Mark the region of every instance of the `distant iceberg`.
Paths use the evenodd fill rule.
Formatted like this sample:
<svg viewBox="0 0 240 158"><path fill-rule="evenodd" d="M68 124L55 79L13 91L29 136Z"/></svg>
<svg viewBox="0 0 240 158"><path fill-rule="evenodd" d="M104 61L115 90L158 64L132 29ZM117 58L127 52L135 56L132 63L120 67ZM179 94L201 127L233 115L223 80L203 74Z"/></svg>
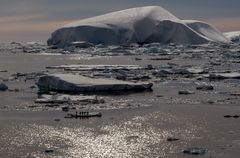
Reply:
<svg viewBox="0 0 240 158"><path fill-rule="evenodd" d="M232 32L227 32L223 34L227 37L227 38L233 42L238 43L240 43L240 31L234 31Z"/></svg>
<svg viewBox="0 0 240 158"><path fill-rule="evenodd" d="M146 7L134 8L110 13L103 15L81 20L76 22L71 23L60 28L54 32L52 34L48 41L48 45L55 45L59 47L63 47L71 45L74 42L83 42L90 43L95 45L99 44L110 45L127 45L133 43L143 44L148 43L158 43L167 44L171 43L180 44L202 44L210 42L215 42L228 43L229 41L222 33L215 28L208 24L203 22L186 20L181 20L176 17L170 13L166 10L159 6L148 6Z"/></svg>

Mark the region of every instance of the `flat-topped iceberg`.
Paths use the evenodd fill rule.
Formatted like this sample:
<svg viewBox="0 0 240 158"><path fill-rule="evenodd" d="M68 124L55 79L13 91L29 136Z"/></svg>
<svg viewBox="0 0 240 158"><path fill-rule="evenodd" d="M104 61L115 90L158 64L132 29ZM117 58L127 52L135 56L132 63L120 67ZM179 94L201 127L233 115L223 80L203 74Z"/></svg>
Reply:
<svg viewBox="0 0 240 158"><path fill-rule="evenodd" d="M48 45L54 45L61 47L70 46L77 42L84 42L91 43L95 45L99 44L110 45L127 45L133 43L143 44L148 43L154 43L154 42L166 44L170 43L183 44L201 44L211 42L219 42L226 43L230 41L219 31L215 28L208 24L202 22L192 21L182 21L166 10L159 6L148 6L146 7L134 8L115 12L82 20L68 24L60 28L54 32L48 41Z"/></svg>
<svg viewBox="0 0 240 158"><path fill-rule="evenodd" d="M68 74L49 74L51 75L46 75L42 77L38 80L37 84L41 92L47 92L51 91L66 92L100 92L125 91L143 91L151 88L153 84L151 83L136 83L130 82L111 79L98 79L86 77L80 75Z"/></svg>

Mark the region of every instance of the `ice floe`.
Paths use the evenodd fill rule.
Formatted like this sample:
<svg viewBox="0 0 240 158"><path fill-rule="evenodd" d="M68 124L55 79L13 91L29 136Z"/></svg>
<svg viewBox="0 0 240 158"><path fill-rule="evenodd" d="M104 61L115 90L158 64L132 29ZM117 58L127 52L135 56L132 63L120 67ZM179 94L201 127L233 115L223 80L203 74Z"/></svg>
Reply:
<svg viewBox="0 0 240 158"><path fill-rule="evenodd" d="M148 89L152 89L150 88L154 85L151 83L136 83L130 82L111 79L104 79L98 78L100 79L85 77L80 75L68 74L50 74L42 77L38 80L37 84L41 92L42 91L52 91L73 92L99 92L124 91L142 91Z"/></svg>

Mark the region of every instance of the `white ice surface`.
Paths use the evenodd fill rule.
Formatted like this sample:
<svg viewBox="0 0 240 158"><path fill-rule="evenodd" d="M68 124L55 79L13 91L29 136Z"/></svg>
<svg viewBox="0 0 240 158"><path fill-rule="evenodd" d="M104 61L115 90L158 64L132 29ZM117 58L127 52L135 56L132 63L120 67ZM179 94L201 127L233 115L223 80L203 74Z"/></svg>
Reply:
<svg viewBox="0 0 240 158"><path fill-rule="evenodd" d="M86 77L80 75L68 74L50 74L52 75L47 75L40 78L37 84L38 85L40 89L48 90L49 91L53 90L54 91L58 91L79 92L86 92L105 91L124 91L151 89L152 85L151 83L136 83L130 82L111 79L102 79L100 78L98 79Z"/></svg>

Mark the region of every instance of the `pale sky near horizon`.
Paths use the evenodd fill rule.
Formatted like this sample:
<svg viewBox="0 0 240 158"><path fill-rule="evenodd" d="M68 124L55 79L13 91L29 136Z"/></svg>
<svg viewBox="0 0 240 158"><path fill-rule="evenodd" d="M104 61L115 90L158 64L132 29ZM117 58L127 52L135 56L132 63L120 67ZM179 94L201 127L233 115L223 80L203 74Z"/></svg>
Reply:
<svg viewBox="0 0 240 158"><path fill-rule="evenodd" d="M181 19L190 19L203 20L212 24L222 31L240 31L240 0L201 0L197 1L193 0L119 0L47 0L0 0L0 42L7 42L16 41L20 42L33 41L46 41L52 32L59 27L70 22L114 11L135 7L155 5L161 6Z"/></svg>

